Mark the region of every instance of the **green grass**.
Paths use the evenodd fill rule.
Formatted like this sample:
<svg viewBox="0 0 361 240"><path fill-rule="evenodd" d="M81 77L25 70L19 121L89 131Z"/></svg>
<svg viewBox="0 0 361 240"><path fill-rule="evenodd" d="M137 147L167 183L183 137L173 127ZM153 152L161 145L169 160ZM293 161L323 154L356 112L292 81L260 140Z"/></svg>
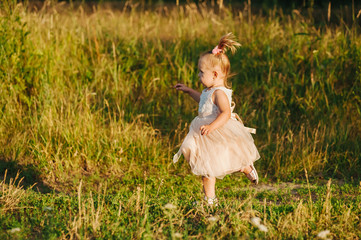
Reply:
<svg viewBox="0 0 361 240"><path fill-rule="evenodd" d="M357 18L352 25L346 25L341 18L339 24L315 24L307 12L294 11L288 15L275 8L264 14L250 15L246 8L241 10L226 8L219 14L204 4L189 4L178 7L160 7L150 10L128 2L127 8L115 10L99 5L90 10L85 6L73 7L50 0L40 10L32 11L14 1L3 1L0 10L0 171L3 178L0 194L1 238L15 239L90 238L176 238L181 234L183 238L299 238L315 238L318 232L329 228L332 238L359 238L361 147L361 36ZM197 62L200 54L214 47L222 34L232 31L243 45L231 58L232 71L237 75L231 79L237 111L247 126L258 128L254 138L262 158L256 163L264 188L252 188L238 173L216 183L221 204L216 210L192 203L202 198L201 183L198 177L191 175L188 165L183 161L174 166L171 161L197 112L197 104L188 97L171 88L176 82L182 82L201 90L197 77ZM249 223L252 216L259 216L269 230L268 234L261 232ZM174 204L177 209L167 210L163 207L168 203ZM209 215L217 216L217 222L208 222ZM328 188L325 184L331 177L334 183ZM11 233L17 226L21 231ZM5 180L5 168L9 172ZM23 177L21 184L16 183Z"/></svg>
<svg viewBox="0 0 361 240"><path fill-rule="evenodd" d="M85 194L80 183L77 193L71 195L53 192L44 194L28 189L16 208L6 214L1 215L2 239L25 238L43 239L74 238L129 239L147 238L164 239L175 238L180 234L184 239L193 238L197 236L203 238L231 238L235 239L248 237L257 238L316 238L317 234L325 229L330 230L332 238L358 238L361 234L359 221L361 201L360 188L349 184L331 184L327 186L321 182L310 186L312 194L312 204L309 200L309 189L306 184L262 184L256 188L251 187L238 176L226 177L219 185L220 206L214 210L201 203L200 180L193 176L176 176L169 174L161 178L146 177L142 183L134 183L130 185L120 184L117 191L113 192L106 185ZM250 217L260 217L269 230L266 234L250 224ZM19 232L11 233L11 229L20 228ZM169 202L172 208L167 209Z"/></svg>

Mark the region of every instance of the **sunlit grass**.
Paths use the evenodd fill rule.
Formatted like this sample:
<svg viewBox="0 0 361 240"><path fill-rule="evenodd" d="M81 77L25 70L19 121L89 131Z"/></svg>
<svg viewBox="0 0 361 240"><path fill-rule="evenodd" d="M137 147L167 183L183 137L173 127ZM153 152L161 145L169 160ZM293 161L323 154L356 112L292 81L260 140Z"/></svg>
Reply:
<svg viewBox="0 0 361 240"><path fill-rule="evenodd" d="M20 203L22 207L34 205L41 209L48 204L54 209L62 209L56 222L49 217L32 225L41 227L35 236L70 238L107 238L113 234L126 235L130 238L159 238L200 236L204 238L252 236L261 238L265 235L249 224L250 216L262 217L270 238L312 238L325 228L329 229L335 238L349 237L341 228L346 223L348 231L357 236L360 201L357 197L358 186L352 186L355 202L342 204L320 186L306 192L306 198L268 201L268 197L278 199L276 192L262 199L250 189L245 192L235 187L247 188L238 174L231 179L219 182L220 197L223 202L217 213L218 222L209 224L210 210L196 207L192 203L201 199L201 187L183 160L177 165L171 165L171 159L188 130L188 125L197 112L197 105L188 97L175 91L170 87L179 81L201 90L197 77L197 61L201 53L214 47L221 35L232 31L243 45L231 59L232 71L237 74L232 80L236 110L247 126L258 128L254 138L262 158L255 164L263 181L303 181L306 171L311 182L318 178L339 178L355 183L360 179L361 85L360 69L361 43L359 25L315 25L307 12L294 11L288 15L275 8L264 14L251 15L247 8L238 10L227 8L220 12L204 4L145 9L129 1L123 9L109 9L100 5L90 9L86 6L72 7L66 4L48 1L40 10L30 11L21 4L4 1L0 8L0 151L1 171L23 170L24 182L30 185L38 180L42 185L70 196L54 193L43 195L27 190L28 201ZM20 224L15 215L2 218L2 229L18 224L24 226L28 219ZM20 214L27 213L37 218L43 214L39 209L25 208ZM163 206L170 202L177 206L176 212L168 212ZM309 192L322 191L321 197L310 201ZM35 229L28 226L21 236L26 237Z"/></svg>

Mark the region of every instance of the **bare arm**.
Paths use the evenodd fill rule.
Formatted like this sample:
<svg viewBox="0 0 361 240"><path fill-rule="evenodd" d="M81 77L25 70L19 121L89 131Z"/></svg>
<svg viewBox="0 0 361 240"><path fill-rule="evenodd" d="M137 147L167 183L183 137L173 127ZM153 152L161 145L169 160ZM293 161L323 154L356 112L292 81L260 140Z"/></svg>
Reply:
<svg viewBox="0 0 361 240"><path fill-rule="evenodd" d="M218 107L220 111L220 113L217 117L212 123L208 125L204 125L200 127L201 133L202 135L206 135L210 133L216 129L222 126L230 119L231 115L231 111L229 103L228 98L225 93L221 90L216 90L214 93L214 102Z"/></svg>
<svg viewBox="0 0 361 240"><path fill-rule="evenodd" d="M191 88L186 86L186 85L179 83L175 85L174 88L179 91L182 91L190 95L195 101L199 103L200 99L200 97L201 93Z"/></svg>

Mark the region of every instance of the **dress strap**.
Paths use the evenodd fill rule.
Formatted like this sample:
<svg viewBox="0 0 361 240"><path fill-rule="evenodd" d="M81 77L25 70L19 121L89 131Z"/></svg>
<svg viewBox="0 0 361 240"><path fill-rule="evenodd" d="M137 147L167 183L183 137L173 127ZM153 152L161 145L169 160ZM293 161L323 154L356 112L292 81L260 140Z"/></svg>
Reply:
<svg viewBox="0 0 361 240"><path fill-rule="evenodd" d="M212 96L213 94L216 90L220 90L224 92L226 95L229 101L230 104L232 100L232 90L230 89L225 88L227 87L215 87L212 92Z"/></svg>
<svg viewBox="0 0 361 240"><path fill-rule="evenodd" d="M233 111L235 107L235 103L236 102L232 101L231 106L231 118L235 119L239 121L249 133L256 134L256 129L254 128L249 128L244 126L243 122L237 113L233 113Z"/></svg>

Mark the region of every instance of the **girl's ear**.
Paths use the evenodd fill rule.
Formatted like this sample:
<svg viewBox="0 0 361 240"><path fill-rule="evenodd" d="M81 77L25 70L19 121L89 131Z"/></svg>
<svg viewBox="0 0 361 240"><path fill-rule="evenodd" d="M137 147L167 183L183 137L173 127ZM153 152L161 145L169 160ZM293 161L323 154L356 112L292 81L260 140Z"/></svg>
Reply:
<svg viewBox="0 0 361 240"><path fill-rule="evenodd" d="M218 75L217 71L213 71L213 75L216 79L218 76Z"/></svg>

